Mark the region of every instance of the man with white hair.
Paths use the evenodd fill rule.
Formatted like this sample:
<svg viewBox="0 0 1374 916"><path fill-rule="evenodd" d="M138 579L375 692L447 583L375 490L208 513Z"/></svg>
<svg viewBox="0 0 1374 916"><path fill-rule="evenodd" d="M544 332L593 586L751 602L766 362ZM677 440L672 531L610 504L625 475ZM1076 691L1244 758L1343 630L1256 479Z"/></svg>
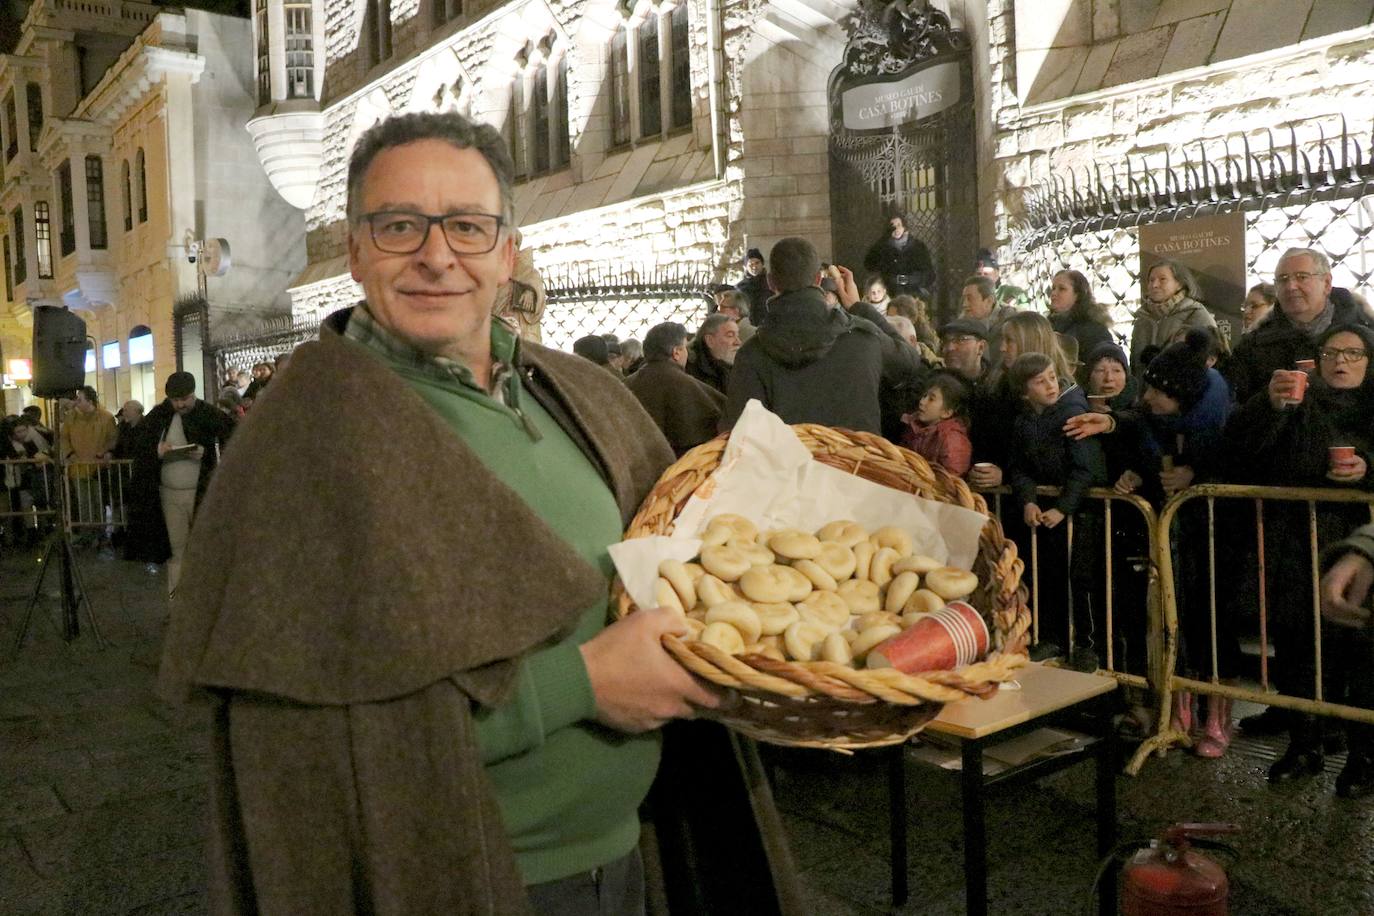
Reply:
<svg viewBox="0 0 1374 916"><path fill-rule="evenodd" d="M918 347L919 341L915 327L912 321L904 316L898 315L887 315L886 320L904 339L914 347Z"/></svg>
<svg viewBox="0 0 1374 916"><path fill-rule="evenodd" d="M1328 328L1344 324L1356 324L1374 328L1374 322L1360 309L1347 290L1333 287L1330 262L1323 252L1308 248L1289 248L1280 259L1274 277L1279 306L1266 321L1244 336L1235 350L1228 373L1238 403L1244 403L1255 393L1266 388L1275 370L1291 370L1298 360L1317 358L1315 340Z"/></svg>

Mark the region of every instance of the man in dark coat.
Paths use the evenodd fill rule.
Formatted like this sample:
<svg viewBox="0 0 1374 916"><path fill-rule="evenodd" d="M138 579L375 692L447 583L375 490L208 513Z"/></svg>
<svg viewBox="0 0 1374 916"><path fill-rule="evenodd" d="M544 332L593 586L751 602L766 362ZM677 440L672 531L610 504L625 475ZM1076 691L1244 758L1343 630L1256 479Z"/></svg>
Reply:
<svg viewBox="0 0 1374 916"><path fill-rule="evenodd" d="M755 327L759 326L766 320L768 313L768 300L772 295L762 252L756 248L750 248L746 254L744 276L735 288L747 296L749 303L749 314Z"/></svg>
<svg viewBox="0 0 1374 916"><path fill-rule="evenodd" d="M738 323L726 313L719 312L707 316L690 345L685 367L689 375L722 393L726 392L733 364L741 345Z"/></svg>
<svg viewBox="0 0 1374 916"><path fill-rule="evenodd" d="M871 246L864 259L864 266L867 271L880 274L891 297L906 292L930 300L934 278L934 269L929 250L925 244L910 234L902 216L893 216L889 221L889 230Z"/></svg>
<svg viewBox="0 0 1374 916"><path fill-rule="evenodd" d="M1275 369L1292 370L1297 360L1317 358L1315 339L1329 327L1344 324L1374 326L1370 319L1344 289L1333 289L1329 260L1324 254L1313 249L1293 248L1284 253L1276 268L1275 281L1279 306L1264 321L1242 337L1227 368L1227 374L1238 403L1244 404L1257 392L1265 390Z"/></svg>
<svg viewBox="0 0 1374 916"><path fill-rule="evenodd" d="M798 237L779 240L770 253L769 278L778 294L772 299L769 320L738 353L730 382L722 427L732 428L750 399L757 399L788 423L808 422L881 434L880 389L896 385L921 368L920 356L871 305L860 299L850 271L837 267L843 307L828 307L821 287L820 259L812 243Z"/></svg>
<svg viewBox="0 0 1374 916"><path fill-rule="evenodd" d="M158 405L134 428L130 448L134 463L129 496L129 531L125 547L126 559L168 563L168 590L174 592L179 582L182 556L196 509L205 492L234 424L223 412L195 397L195 377L185 371L171 374L165 385L166 399Z"/></svg>
<svg viewBox="0 0 1374 916"><path fill-rule="evenodd" d="M626 384L665 435L675 454L679 457L691 448L714 437L725 400L724 394L692 377L684 371L688 357L688 335L684 326L674 322L666 322L651 328L644 340L644 365L628 379Z"/></svg>

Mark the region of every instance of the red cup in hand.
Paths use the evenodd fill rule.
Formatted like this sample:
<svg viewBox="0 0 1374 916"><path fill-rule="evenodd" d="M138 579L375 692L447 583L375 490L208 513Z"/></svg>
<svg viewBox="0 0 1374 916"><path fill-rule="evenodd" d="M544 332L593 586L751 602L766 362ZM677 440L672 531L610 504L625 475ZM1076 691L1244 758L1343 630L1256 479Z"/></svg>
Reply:
<svg viewBox="0 0 1374 916"><path fill-rule="evenodd" d="M1328 449L1329 463L1330 470L1334 472L1346 471L1356 458L1356 452L1354 446L1333 446Z"/></svg>

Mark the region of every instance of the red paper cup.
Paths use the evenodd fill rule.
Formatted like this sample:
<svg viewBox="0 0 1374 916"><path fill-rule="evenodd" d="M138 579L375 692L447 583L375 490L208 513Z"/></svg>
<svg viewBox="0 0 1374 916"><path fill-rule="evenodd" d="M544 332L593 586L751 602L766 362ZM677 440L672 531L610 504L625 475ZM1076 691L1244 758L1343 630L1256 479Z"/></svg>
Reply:
<svg viewBox="0 0 1374 916"><path fill-rule="evenodd" d="M1297 371L1301 371L1305 373L1310 373L1316 369L1316 364L1315 360L1307 359L1304 359L1295 361L1295 367Z"/></svg>
<svg viewBox="0 0 1374 916"><path fill-rule="evenodd" d="M1352 446L1333 446L1328 449L1330 466L1334 468L1338 465L1351 461L1355 458L1355 448Z"/></svg>
<svg viewBox="0 0 1374 916"><path fill-rule="evenodd" d="M945 607L923 618L902 632L874 648L866 659L869 668L891 667L908 674L937 670L950 670L970 664L984 656L988 650L989 632L981 615L970 605L962 601L954 601Z"/></svg>
<svg viewBox="0 0 1374 916"><path fill-rule="evenodd" d="M1293 372L1294 384L1294 389L1289 401L1294 404L1301 403L1304 399L1309 382L1309 377L1305 371L1300 369Z"/></svg>
<svg viewBox="0 0 1374 916"><path fill-rule="evenodd" d="M1109 412L1108 406L1109 396L1103 395L1089 395L1088 400L1093 411L1101 413Z"/></svg>

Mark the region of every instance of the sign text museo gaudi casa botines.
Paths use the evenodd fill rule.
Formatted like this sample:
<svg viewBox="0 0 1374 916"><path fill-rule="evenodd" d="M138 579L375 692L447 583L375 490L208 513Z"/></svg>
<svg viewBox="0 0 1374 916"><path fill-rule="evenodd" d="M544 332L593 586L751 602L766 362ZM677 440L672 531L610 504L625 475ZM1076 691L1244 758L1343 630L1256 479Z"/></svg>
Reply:
<svg viewBox="0 0 1374 916"><path fill-rule="evenodd" d="M899 80L867 83L843 91L841 104L844 128L851 130L869 130L886 128L931 116L956 103L960 95L960 71L957 62L946 62L929 66Z"/></svg>

